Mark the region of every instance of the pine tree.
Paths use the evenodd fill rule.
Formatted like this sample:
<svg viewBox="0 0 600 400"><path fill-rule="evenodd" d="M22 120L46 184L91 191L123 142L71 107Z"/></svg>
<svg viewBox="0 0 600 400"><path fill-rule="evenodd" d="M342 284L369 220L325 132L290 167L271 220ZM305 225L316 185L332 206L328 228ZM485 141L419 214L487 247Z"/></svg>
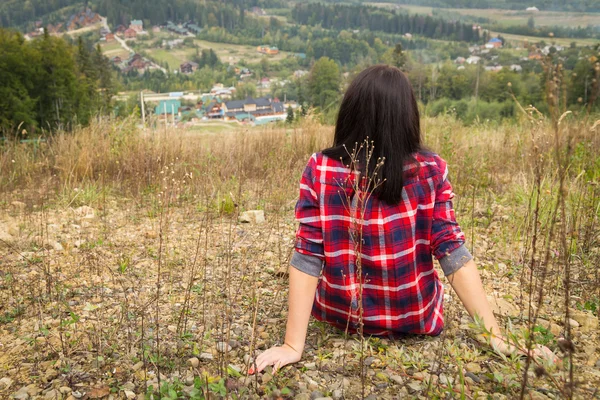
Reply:
<svg viewBox="0 0 600 400"><path fill-rule="evenodd" d="M287 111L286 123L291 124L294 120L294 112L291 106L288 106Z"/></svg>

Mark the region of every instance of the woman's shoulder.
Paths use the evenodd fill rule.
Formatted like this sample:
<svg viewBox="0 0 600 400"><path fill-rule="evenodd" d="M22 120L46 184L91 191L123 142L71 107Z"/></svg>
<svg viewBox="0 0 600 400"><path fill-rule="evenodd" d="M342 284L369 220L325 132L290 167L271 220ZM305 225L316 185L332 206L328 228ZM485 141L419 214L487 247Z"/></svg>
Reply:
<svg viewBox="0 0 600 400"><path fill-rule="evenodd" d="M447 163L441 156L436 153L429 150L423 150L413 154L413 161L408 163L405 167L405 171L419 177L419 179L425 179L437 176L445 177L447 173Z"/></svg>

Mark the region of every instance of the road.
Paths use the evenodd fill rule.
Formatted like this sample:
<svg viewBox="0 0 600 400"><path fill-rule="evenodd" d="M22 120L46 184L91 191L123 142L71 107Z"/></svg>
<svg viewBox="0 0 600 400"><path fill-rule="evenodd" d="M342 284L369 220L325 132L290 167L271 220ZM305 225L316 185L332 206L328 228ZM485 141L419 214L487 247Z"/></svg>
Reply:
<svg viewBox="0 0 600 400"><path fill-rule="evenodd" d="M114 37L118 42L121 46L123 48L130 53L135 54L136 52L130 47L126 44L125 40L124 40L115 34ZM167 74L167 70L164 68L151 61L151 64L153 68L159 69L165 74ZM106 17L102 17L102 24L105 29L109 31L111 31L108 25Z"/></svg>

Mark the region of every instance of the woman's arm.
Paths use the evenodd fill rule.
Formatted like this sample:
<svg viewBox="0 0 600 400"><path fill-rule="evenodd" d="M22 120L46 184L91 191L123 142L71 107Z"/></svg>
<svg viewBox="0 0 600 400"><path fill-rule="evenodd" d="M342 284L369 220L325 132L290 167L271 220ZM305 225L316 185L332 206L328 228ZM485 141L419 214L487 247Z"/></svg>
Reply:
<svg viewBox="0 0 600 400"><path fill-rule="evenodd" d="M289 271L289 282L288 315L285 340L282 346L273 347L262 353L257 358L255 363L256 371L253 366L249 371L250 374L261 371L269 365L273 365L276 370L288 364L294 363L300 360L304 349L309 319L310 317L319 278L308 274L290 266Z"/></svg>
<svg viewBox="0 0 600 400"><path fill-rule="evenodd" d="M477 314L481 319L486 330L492 333L491 344L495 351L505 354L510 354L516 351L515 347L507 343L503 337L498 324L487 299L476 265L472 259L452 274L448 276L450 283L468 312L473 317ZM542 346L534 350L534 356L551 359L555 359L554 354L547 348Z"/></svg>

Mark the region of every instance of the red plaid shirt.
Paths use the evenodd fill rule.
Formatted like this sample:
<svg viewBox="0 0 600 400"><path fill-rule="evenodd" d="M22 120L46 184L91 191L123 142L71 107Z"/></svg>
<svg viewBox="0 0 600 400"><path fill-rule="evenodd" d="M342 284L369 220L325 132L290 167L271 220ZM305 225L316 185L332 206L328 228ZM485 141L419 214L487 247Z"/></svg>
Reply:
<svg viewBox="0 0 600 400"><path fill-rule="evenodd" d="M361 257L363 284L363 317L365 334L380 335L399 333L438 335L443 330L443 287L433 265L432 254L439 260L464 244L464 235L456 222L451 200L454 196L447 174L446 162L436 154L430 153L414 154L421 167L416 171L417 165L407 165L402 200L399 204L389 205L372 196L367 203L362 221L362 243ZM312 313L316 319L327 322L343 330L348 326L351 332L356 332L359 320L358 308L359 282L356 269L357 255L350 231L355 228L347 199L356 199L349 177L351 171L340 162L318 153L311 156L300 182L300 197L296 207L296 218L300 224L297 232L295 248L298 253L319 258L323 264Z"/></svg>

